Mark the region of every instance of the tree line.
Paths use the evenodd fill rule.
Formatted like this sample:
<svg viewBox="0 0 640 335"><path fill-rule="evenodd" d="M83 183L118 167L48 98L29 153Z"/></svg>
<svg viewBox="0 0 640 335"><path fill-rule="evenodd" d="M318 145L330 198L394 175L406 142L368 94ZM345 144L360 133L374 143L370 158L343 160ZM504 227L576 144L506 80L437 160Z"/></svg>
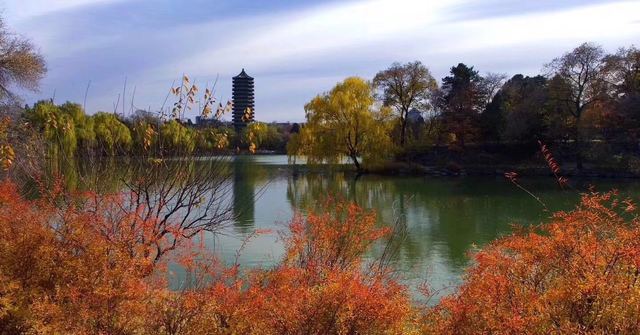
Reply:
<svg viewBox="0 0 640 335"><path fill-rule="evenodd" d="M219 125L195 126L176 119L161 117L147 111L139 110L125 119L116 113L98 112L92 115L87 115L80 104L69 102L57 105L50 101L40 101L31 106L26 106L21 115L22 119L42 135L50 153L55 156L62 154L68 156L97 154L102 156L139 155L150 152L171 155L190 154L194 153L205 154L218 154L232 152L242 149L254 152L259 149L279 151L283 151L289 130L274 124L259 122L253 122L238 132L232 127L219 122Z"/></svg>
<svg viewBox="0 0 640 335"><path fill-rule="evenodd" d="M404 64L394 63L387 69L378 72L370 82L360 78L348 78L329 92L318 96L305 106L307 122L300 134L289 143L289 155L308 155L317 160L334 160L338 157L349 157L358 170L362 169L360 159L378 161L382 158L391 159L400 152L405 152L419 146L443 146L451 150L470 153L469 148L490 144L497 145L534 143L538 141L570 147L577 170L582 169L585 154L596 143L624 143L636 153L640 126L640 51L634 46L620 48L616 53L608 54L597 44L585 43L544 65L543 73L533 76L517 74L509 78L504 74L490 73L483 75L474 67L461 63L450 68L449 74L438 84L428 68L419 61ZM330 133L327 128L339 130Z"/></svg>

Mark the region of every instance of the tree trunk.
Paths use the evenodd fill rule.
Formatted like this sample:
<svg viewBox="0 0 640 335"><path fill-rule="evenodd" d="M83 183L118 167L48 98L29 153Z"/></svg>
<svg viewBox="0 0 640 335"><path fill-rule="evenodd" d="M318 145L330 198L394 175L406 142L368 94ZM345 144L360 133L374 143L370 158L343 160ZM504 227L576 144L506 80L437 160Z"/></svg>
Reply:
<svg viewBox="0 0 640 335"><path fill-rule="evenodd" d="M351 155L352 162L353 162L355 166L358 173L362 172L362 169L360 164L358 160L356 155Z"/></svg>
<svg viewBox="0 0 640 335"><path fill-rule="evenodd" d="M406 119L407 113L405 113L404 117L401 117L401 133L400 146L403 147L404 147L405 143L406 127L407 117Z"/></svg>
<svg viewBox="0 0 640 335"><path fill-rule="evenodd" d="M583 169L582 145L581 140L579 134L576 134L575 148L576 152L576 168L578 172L581 172Z"/></svg>
<svg viewBox="0 0 640 335"><path fill-rule="evenodd" d="M580 117L579 115L576 119L575 132L575 146L576 164L576 168L577 172L581 172L583 169L582 145L582 140L580 134Z"/></svg>

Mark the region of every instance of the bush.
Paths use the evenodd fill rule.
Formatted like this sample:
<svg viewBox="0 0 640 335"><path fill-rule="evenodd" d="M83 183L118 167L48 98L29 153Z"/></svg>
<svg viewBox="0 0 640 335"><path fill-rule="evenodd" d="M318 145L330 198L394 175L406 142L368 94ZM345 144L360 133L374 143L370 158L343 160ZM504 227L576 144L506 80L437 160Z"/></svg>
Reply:
<svg viewBox="0 0 640 335"><path fill-rule="evenodd" d="M89 334L407 334L411 333L456 334L639 334L640 330L640 220L635 204L613 192L584 194L579 206L573 211L556 213L549 224L525 229L495 241L474 255L475 264L467 271L464 282L457 292L419 314L417 306L411 304L406 287L398 283L383 261L364 262L362 257L372 244L391 233L389 229L377 227L375 214L353 204L328 201L316 212L295 216L282 236L286 251L282 260L272 268L240 271L238 265L226 266L189 239L189 233L178 225L167 225L163 230L172 232L170 237L158 233L156 220L142 220L137 210L125 215L121 208L130 199L126 194L98 195L90 193L70 194L63 192L59 183L48 188L38 200L23 200L14 184L4 181L0 186L0 334L38 333ZM158 260L157 255L169 255L187 271L189 280L182 291L171 291L167 283L166 258Z"/></svg>
<svg viewBox="0 0 640 335"><path fill-rule="evenodd" d="M557 212L550 223L497 240L474 256L475 265L467 272L464 283L454 295L443 299L435 309L431 310L424 325L426 331L438 334L640 334L640 222L635 205L629 200L622 199L614 192L585 194L580 205L573 212Z"/></svg>
<svg viewBox="0 0 640 335"><path fill-rule="evenodd" d="M370 334L402 334L412 312L405 288L394 281L390 272L381 264L362 264L362 255L372 243L390 232L376 227L375 215L351 204L328 203L321 214L297 215L290 224L290 232L282 236L287 248L286 257L274 269L239 272L237 265L227 267L184 238L188 233L177 226L168 226L174 237L157 237L156 220L141 220L137 212L117 216L128 198L119 194L104 196L86 193L72 196L61 191L60 185L53 186L44 198L33 201L24 200L11 182L2 182L0 189L0 333L129 334L337 334L349 333ZM177 238L182 248L173 253L173 259L187 270L192 280L185 291L171 291L166 283L166 262L156 262L157 248L171 245Z"/></svg>

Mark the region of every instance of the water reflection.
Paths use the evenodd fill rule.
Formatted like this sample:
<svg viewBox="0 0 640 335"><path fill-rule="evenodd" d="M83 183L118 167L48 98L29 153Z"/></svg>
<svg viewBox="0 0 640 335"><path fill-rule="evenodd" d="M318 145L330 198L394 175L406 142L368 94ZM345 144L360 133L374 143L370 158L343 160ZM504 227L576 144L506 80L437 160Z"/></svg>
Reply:
<svg viewBox="0 0 640 335"><path fill-rule="evenodd" d="M255 222L255 171L250 171L257 167L248 163L246 157L240 156L231 162L233 173L233 211L236 218L234 224L240 233L249 233Z"/></svg>
<svg viewBox="0 0 640 335"><path fill-rule="evenodd" d="M392 262L407 283L414 285L426 278L436 289L457 284L463 270L469 263L468 253L474 245L481 246L512 230L512 224L527 225L540 222L550 215L535 200L502 178L442 178L375 176L363 176L357 180L351 175L326 169L310 169L288 166L286 156L240 156L231 158L226 162L233 173L233 203L236 220L227 234L208 237L209 245L229 261L235 260L237 249L244 245L239 262L247 266L267 266L278 260L282 254L282 247L276 234L258 236L245 245L242 240L256 229L282 230L294 212L314 208L322 199L331 196L347 199L367 208L376 209L380 225L399 224L399 232L393 241L398 250ZM135 175L130 165L112 161L101 168L58 167L74 170L68 173L70 186L81 187L79 180L94 180L105 192L122 188L122 181ZM543 200L551 211L570 208L579 200L577 191L563 191L549 178L522 180L524 185ZM634 196L640 193L637 182L600 180L595 182L601 190L617 188L623 192ZM381 244L375 246L369 257L379 256L384 248ZM583 182L577 189L586 189Z"/></svg>

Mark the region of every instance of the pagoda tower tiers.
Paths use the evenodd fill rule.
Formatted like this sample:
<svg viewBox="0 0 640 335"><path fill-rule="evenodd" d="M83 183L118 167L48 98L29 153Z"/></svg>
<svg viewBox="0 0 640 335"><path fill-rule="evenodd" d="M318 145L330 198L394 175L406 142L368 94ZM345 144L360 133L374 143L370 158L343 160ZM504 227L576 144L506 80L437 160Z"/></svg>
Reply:
<svg viewBox="0 0 640 335"><path fill-rule="evenodd" d="M237 132L254 120L254 78L250 76L242 69L241 73L234 77L232 81L232 92L233 106L232 121ZM250 112L246 112L248 108Z"/></svg>

